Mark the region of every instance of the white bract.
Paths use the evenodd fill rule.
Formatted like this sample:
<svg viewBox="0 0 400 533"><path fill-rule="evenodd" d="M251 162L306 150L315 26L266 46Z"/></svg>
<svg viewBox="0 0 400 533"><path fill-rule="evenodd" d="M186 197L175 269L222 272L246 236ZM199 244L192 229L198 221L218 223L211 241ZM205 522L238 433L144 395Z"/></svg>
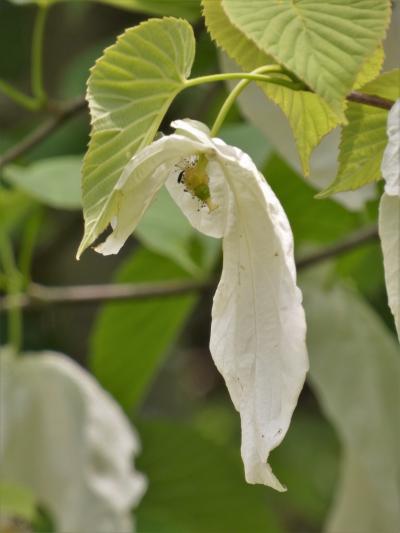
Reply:
<svg viewBox="0 0 400 533"><path fill-rule="evenodd" d="M392 108L389 113L387 130L388 138L388 143L384 153L381 170L382 175L386 182L384 192L381 199L379 211L379 231L382 247L384 262L385 276L389 305L393 314L397 331L400 339L400 98Z"/></svg>
<svg viewBox="0 0 400 533"><path fill-rule="evenodd" d="M56 530L61 533L111 533L131 533L133 529L131 510L140 500L146 485L144 477L133 469L133 459L139 448L137 437L119 406L97 383L88 373L66 356L49 352L30 354L17 358L4 348L0 353L1 430L0 435L0 461L1 483L16 485L30 490L38 502L47 509L55 522Z"/></svg>
<svg viewBox="0 0 400 533"><path fill-rule="evenodd" d="M225 380L233 402L241 417L242 427L242 452L247 482L263 483L279 490L284 490L267 463L268 455L282 440L288 428L308 367L305 339L306 328L301 294L296 284L292 233L282 206L248 155L216 138L211 138L207 127L197 121L185 120L172 123L176 133L157 140L134 156L121 175L110 200L113 231L96 250L104 254L117 253L136 225L158 191L164 184L193 227L210 237L223 238L224 257L222 277L214 298L210 346L215 363Z"/></svg>

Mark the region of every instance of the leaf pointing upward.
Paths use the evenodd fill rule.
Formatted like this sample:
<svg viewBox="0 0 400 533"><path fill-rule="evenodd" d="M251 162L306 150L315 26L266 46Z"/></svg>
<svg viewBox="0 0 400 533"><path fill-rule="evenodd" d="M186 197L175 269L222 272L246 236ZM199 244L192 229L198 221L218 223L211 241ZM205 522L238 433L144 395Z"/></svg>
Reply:
<svg viewBox="0 0 400 533"><path fill-rule="evenodd" d="M125 32L105 53L93 68L88 83L87 99L89 103L92 127L89 148L84 160L82 194L85 223L85 233L78 252L78 257L100 234L105 228L108 222L107 214L111 207L109 199L112 190L127 163L135 153L153 140L161 121L173 99L183 88L194 59L195 43L192 28L186 21L172 18L151 19Z"/></svg>

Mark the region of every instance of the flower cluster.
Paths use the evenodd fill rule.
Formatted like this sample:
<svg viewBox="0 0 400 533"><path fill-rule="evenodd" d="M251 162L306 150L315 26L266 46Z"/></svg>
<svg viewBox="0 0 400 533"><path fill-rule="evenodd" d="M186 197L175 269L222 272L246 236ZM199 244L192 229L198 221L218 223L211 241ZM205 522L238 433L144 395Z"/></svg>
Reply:
<svg viewBox="0 0 400 533"><path fill-rule="evenodd" d="M194 228L208 236L223 239L223 267L221 279L213 302L210 350L217 367L224 378L233 402L241 417L242 431L242 454L247 482L262 483L284 491L267 462L270 451L280 443L285 435L308 369L308 361L305 343L306 328L301 293L296 284L292 231L282 207L271 189L248 155L235 147L226 145L221 139L211 137L209 129L202 123L190 120L180 120L172 123L176 133L158 139L135 155L126 166L111 196L109 213L113 231L96 250L106 255L117 253L133 231L160 188L165 184L172 197Z"/></svg>

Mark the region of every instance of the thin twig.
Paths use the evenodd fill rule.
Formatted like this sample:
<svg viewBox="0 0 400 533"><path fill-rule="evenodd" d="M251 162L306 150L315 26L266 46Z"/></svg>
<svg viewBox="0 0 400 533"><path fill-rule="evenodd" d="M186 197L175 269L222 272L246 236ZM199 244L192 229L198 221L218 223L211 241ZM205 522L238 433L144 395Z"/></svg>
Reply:
<svg viewBox="0 0 400 533"><path fill-rule="evenodd" d="M347 100L349 101L358 103L387 110L390 110L394 103L393 101L374 95L370 95L358 92L352 92L347 96Z"/></svg>
<svg viewBox="0 0 400 533"><path fill-rule="evenodd" d="M137 300L165 297L170 297L193 292L203 291L215 285L216 281L182 280L152 283L111 284L50 287L34 283L29 284L26 293L0 299L0 311L15 307L27 308L55 304L71 304L94 303L110 301Z"/></svg>
<svg viewBox="0 0 400 533"><path fill-rule="evenodd" d="M69 119L73 117L86 108L86 102L84 98L79 98L62 107L61 109L55 110L55 114L40 125L19 143L7 151L0 159L0 169L26 153L45 139L54 131Z"/></svg>
<svg viewBox="0 0 400 533"><path fill-rule="evenodd" d="M356 231L345 239L322 250L311 254L303 258L301 258L296 262L297 270L301 270L322 262L331 258L339 256L360 246L376 240L379 238L378 229L376 225L368 228Z"/></svg>
<svg viewBox="0 0 400 533"><path fill-rule="evenodd" d="M13 147L0 158L0 169L26 153L28 151L44 140L55 130L65 122L86 108L86 103L83 97L82 97L66 105L62 109L58 111L56 115L46 121L14 147ZM394 103L393 101L373 95L369 95L357 92L352 92L347 96L347 100L358 103L383 109L390 110Z"/></svg>
<svg viewBox="0 0 400 533"><path fill-rule="evenodd" d="M95 303L111 301L138 300L169 297L195 292L206 291L214 288L218 282L215 278L203 281L189 280L182 280L153 283L110 284L60 287L48 287L33 283L29 285L26 293L0 298L0 311L4 311L14 307L23 308L30 308L56 304L74 304ZM357 231L338 243L298 260L296 264L298 270L304 269L345 253L378 238L378 231L376 226Z"/></svg>

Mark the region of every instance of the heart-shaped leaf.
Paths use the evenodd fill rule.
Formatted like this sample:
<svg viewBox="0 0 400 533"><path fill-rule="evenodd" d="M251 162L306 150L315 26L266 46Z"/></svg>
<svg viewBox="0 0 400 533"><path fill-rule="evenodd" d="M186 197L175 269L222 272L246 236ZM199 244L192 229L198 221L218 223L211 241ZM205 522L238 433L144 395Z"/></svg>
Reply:
<svg viewBox="0 0 400 533"><path fill-rule="evenodd" d="M87 97L91 115L91 137L88 151L84 159L82 197L85 222L85 233L78 252L78 256L89 246L106 227L109 219L107 215L111 206L109 199L112 190L127 163L135 153L153 140L161 121L173 99L185 87L185 79L189 75L194 58L195 44L192 28L186 21L172 18L151 19L125 32L105 53L93 68L88 83Z"/></svg>
<svg viewBox="0 0 400 533"><path fill-rule="evenodd" d="M318 0L250 0L243 2L239 0L222 0L222 5L230 21L262 50L293 72L315 92L323 98L337 115L343 118L343 109L345 96L351 89L365 61L374 51L383 38L390 19L390 0L331 0L325 3Z"/></svg>

